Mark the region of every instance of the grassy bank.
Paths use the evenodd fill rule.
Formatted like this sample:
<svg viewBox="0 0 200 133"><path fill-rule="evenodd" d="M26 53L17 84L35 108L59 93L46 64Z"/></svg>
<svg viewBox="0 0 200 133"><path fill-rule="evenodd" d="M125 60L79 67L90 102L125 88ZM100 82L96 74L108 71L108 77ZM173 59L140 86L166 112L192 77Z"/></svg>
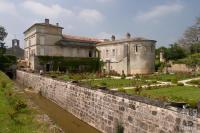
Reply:
<svg viewBox="0 0 200 133"><path fill-rule="evenodd" d="M22 94L17 93L13 88L13 83L5 74L0 71L0 133L32 133L47 132L47 126L44 124L39 123L35 118L36 114L37 116L37 111L29 108L27 105L26 100L21 96Z"/></svg>

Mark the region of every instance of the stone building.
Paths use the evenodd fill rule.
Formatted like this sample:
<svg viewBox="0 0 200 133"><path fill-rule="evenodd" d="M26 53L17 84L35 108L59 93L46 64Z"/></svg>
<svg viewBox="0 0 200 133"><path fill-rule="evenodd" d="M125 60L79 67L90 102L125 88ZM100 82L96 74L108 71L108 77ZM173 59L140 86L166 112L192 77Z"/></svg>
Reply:
<svg viewBox="0 0 200 133"><path fill-rule="evenodd" d="M24 38L25 44L25 60L26 60L29 67L33 70L34 70L38 69L37 56L55 56L74 57L96 57L96 51L95 44L99 43L100 41L96 39L82 37L67 35L62 34L63 27L60 27L58 23L55 25L49 23L49 19L45 19L45 23L36 23L34 24L24 32L25 40Z"/></svg>
<svg viewBox="0 0 200 133"><path fill-rule="evenodd" d="M136 37L132 38L130 34L127 34L126 39L116 40L114 35L111 40L107 40L103 41L97 39L68 35L64 35L62 32L63 28L59 26L59 24L54 25L50 24L47 18L44 23L37 23L33 25L24 32L25 38L25 59L29 67L33 70L38 70L38 65L37 56L51 56L74 57L97 57L100 55L101 60L105 63L104 68L108 73L113 72L120 74L124 73L128 75L137 74L148 74L154 72L155 52L155 45L156 41L143 38Z"/></svg>
<svg viewBox="0 0 200 133"><path fill-rule="evenodd" d="M20 49L20 41L17 39L13 39L12 42L12 47L6 49L6 53L7 55L11 55L15 56L19 59L23 59L24 57L24 51L21 47Z"/></svg>
<svg viewBox="0 0 200 133"><path fill-rule="evenodd" d="M146 74L153 73L155 68L154 69L155 55L155 45L156 41L143 38L140 38L136 37L132 38L130 34L128 32L125 39L117 40L116 41L115 36L112 36L111 41L107 41L100 43L98 43L96 47L100 52L100 57L104 63L105 64L104 68L107 72L111 72L112 71L121 74L123 73L127 75L140 74Z"/></svg>

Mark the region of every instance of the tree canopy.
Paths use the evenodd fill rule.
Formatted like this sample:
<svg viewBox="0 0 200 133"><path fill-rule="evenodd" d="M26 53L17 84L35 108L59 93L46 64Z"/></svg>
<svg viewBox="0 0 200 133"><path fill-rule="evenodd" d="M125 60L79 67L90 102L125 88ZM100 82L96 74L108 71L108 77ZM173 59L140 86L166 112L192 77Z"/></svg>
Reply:
<svg viewBox="0 0 200 133"><path fill-rule="evenodd" d="M188 50L191 50L192 45L196 44L194 45L197 46L197 44L199 48L200 46L199 47L200 43L200 18L199 16L196 20L195 24L190 27L187 29L186 30L183 35L183 37L178 41L178 45L179 44L183 47Z"/></svg>
<svg viewBox="0 0 200 133"><path fill-rule="evenodd" d="M6 48L5 45L4 40L7 36L8 33L7 33L5 28L2 26L0 26L0 55L2 55L6 52Z"/></svg>
<svg viewBox="0 0 200 133"><path fill-rule="evenodd" d="M161 51L165 54L163 55L166 60L166 61L171 60L175 60L180 59L186 57L186 53L184 49L179 46L179 45L175 43L176 44L171 44L169 48L163 47L158 48L156 51L156 55L160 55L159 54Z"/></svg>

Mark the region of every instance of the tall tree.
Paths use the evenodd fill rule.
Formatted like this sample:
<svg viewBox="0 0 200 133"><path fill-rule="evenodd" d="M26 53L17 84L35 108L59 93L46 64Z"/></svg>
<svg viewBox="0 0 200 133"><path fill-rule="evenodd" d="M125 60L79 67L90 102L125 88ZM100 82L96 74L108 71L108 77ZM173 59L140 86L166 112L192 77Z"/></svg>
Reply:
<svg viewBox="0 0 200 133"><path fill-rule="evenodd" d="M6 48L5 45L4 40L7 36L8 33L7 33L5 28L2 26L0 26L0 55L2 55L6 52Z"/></svg>
<svg viewBox="0 0 200 133"><path fill-rule="evenodd" d="M196 23L192 26L187 29L183 35L183 37L178 41L178 45L179 44L183 47L189 50L190 48L193 44L197 44L200 43L200 18L199 16L196 20Z"/></svg>

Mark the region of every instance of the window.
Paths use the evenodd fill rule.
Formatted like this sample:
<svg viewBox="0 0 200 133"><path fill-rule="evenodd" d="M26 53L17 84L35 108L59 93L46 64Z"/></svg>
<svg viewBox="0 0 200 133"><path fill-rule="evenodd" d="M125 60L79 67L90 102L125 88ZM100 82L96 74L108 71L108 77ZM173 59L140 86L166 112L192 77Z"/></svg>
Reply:
<svg viewBox="0 0 200 133"><path fill-rule="evenodd" d="M136 45L135 47L135 51L137 54L138 50L138 45Z"/></svg>
<svg viewBox="0 0 200 133"><path fill-rule="evenodd" d="M109 55L109 50L106 50L106 57L110 56Z"/></svg>
<svg viewBox="0 0 200 133"><path fill-rule="evenodd" d="M89 53L89 57L92 57L92 51L90 49Z"/></svg>
<svg viewBox="0 0 200 133"><path fill-rule="evenodd" d="M112 51L112 56L114 57L116 54L116 50L114 48Z"/></svg>

